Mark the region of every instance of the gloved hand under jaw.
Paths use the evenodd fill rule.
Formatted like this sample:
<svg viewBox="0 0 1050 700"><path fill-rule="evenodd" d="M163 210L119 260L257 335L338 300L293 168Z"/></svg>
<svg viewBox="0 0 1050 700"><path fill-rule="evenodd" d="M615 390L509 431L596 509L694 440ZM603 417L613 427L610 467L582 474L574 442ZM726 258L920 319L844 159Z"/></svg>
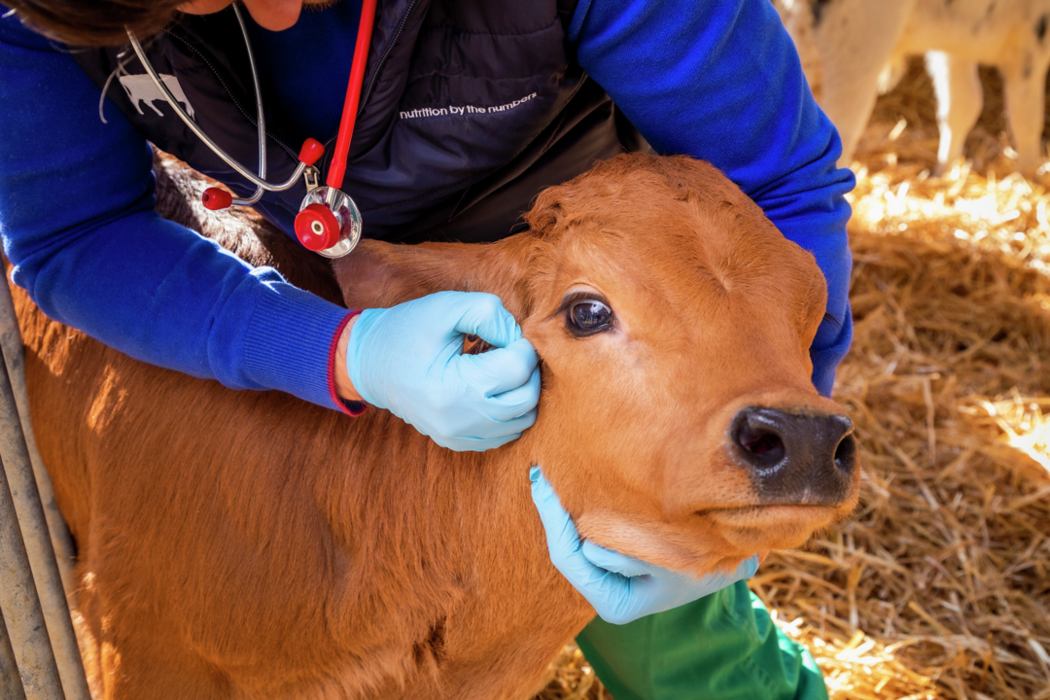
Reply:
<svg viewBox="0 0 1050 700"><path fill-rule="evenodd" d="M443 447L459 451L482 451L500 446L515 439L536 420L540 381L537 355L513 317L496 296L484 293L440 292L384 309L366 309L355 321L347 345L347 371L355 389L367 403L389 410ZM494 347L478 356L462 354L465 334L476 335Z"/></svg>
<svg viewBox="0 0 1050 700"><path fill-rule="evenodd" d="M742 562L732 574L712 574L699 578L669 570L580 539L576 527L539 467L530 469L532 496L545 530L551 562L594 608L599 617L612 624L625 624L642 617L684 605L752 576L757 570L759 562L757 554Z"/></svg>

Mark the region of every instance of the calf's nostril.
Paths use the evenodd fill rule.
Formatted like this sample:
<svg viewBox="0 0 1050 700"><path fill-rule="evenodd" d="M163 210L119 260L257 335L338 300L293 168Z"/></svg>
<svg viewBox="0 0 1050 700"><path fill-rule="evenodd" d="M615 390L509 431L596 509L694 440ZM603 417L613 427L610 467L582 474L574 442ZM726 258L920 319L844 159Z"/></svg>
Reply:
<svg viewBox="0 0 1050 700"><path fill-rule="evenodd" d="M782 455L784 450L783 443L779 436L771 433L762 433L754 435L749 435L742 438L742 443L745 449L754 454L759 455Z"/></svg>
<svg viewBox="0 0 1050 700"><path fill-rule="evenodd" d="M745 414L738 419L734 436L734 441L742 448L744 458L754 467L761 469L768 469L776 466L784 459L787 450L782 436L767 425L752 421L749 415Z"/></svg>
<svg viewBox="0 0 1050 700"><path fill-rule="evenodd" d="M856 441L852 434L846 434L838 444L835 450L834 457L834 462L837 468L845 475L851 475L854 469L856 461Z"/></svg>

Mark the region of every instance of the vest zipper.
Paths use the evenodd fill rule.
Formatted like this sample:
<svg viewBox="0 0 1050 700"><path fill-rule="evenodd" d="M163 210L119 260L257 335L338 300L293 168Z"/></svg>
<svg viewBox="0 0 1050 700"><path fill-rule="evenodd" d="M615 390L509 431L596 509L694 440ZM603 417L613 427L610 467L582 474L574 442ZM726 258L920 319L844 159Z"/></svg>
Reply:
<svg viewBox="0 0 1050 700"><path fill-rule="evenodd" d="M366 92L361 98L358 111L359 117L363 112L370 98L378 79L380 72L382 68L400 37L409 18L412 12L418 4L418 0L412 0L400 22L398 25L392 40L387 47L376 66Z"/></svg>
<svg viewBox="0 0 1050 700"><path fill-rule="evenodd" d="M381 68L385 63L402 33L413 10L418 5L418 0L412 0L396 29L391 42L389 42L384 52L377 62L367 88L362 94L359 104L358 116L362 115L366 105L374 90ZM321 173L327 173L332 157L334 144L337 136L333 136L324 143L325 151L321 160L316 164Z"/></svg>

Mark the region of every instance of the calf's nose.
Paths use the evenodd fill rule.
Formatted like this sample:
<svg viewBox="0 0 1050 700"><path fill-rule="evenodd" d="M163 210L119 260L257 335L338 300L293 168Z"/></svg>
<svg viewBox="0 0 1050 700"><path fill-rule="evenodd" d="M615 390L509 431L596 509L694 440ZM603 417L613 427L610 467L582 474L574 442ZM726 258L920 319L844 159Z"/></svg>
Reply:
<svg viewBox="0 0 1050 700"><path fill-rule="evenodd" d="M856 462L852 423L846 415L790 413L774 408L750 406L740 410L733 419L730 435L731 447L742 466L748 470L760 501L766 503L839 506L849 493Z"/></svg>

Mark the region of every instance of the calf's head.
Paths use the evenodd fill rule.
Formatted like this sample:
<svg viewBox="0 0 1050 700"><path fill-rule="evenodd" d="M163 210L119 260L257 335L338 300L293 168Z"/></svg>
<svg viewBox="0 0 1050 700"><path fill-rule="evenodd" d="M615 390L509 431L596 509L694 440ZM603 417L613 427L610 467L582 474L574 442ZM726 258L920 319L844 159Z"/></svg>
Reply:
<svg viewBox="0 0 1050 700"><path fill-rule="evenodd" d="M568 183L545 191L526 218L531 230L493 244L431 244L410 247L368 243L336 267L349 306L388 305L445 288L498 293L542 358L543 385L537 423L518 441L501 449L508 457L540 464L585 538L663 566L700 573L729 568L758 551L798 546L816 530L846 515L856 504L859 480L851 422L838 405L814 390L808 349L824 316L826 293L823 278L812 256L784 238L753 202L711 165L690 159L630 155L610 160Z"/></svg>

